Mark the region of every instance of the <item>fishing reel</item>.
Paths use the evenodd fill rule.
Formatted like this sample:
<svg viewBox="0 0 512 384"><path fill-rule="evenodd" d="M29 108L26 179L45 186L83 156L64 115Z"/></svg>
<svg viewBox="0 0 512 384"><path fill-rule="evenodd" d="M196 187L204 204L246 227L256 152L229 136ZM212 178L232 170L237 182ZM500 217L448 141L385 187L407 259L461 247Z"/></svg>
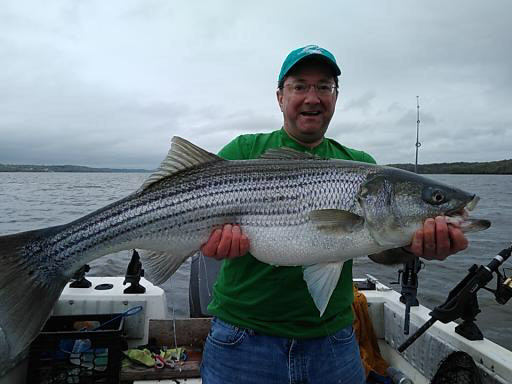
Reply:
<svg viewBox="0 0 512 384"><path fill-rule="evenodd" d="M450 292L445 302L435 308L430 314L431 318L410 337L403 344L398 347L398 351L402 352L407 348L438 320L446 324L451 321L462 319L462 323L455 327L455 331L462 336L470 340L483 340L483 335L475 322L477 314L481 312L478 303L477 294L478 290L482 288L493 293L497 302L504 305L512 296L512 278L505 275L505 268L501 274L498 268L512 255L512 244L511 246L499 252L491 261L488 265L474 265L470 267L468 273ZM498 281L496 289L491 289L485 286L493 279L495 273Z"/></svg>
<svg viewBox="0 0 512 384"><path fill-rule="evenodd" d="M482 287L485 289L495 294L495 298L498 303L503 305L507 303L512 296L512 277L507 277L505 273L506 269L512 270L512 268L503 268L503 274L496 270L497 278L497 288L494 290L490 289L487 287Z"/></svg>

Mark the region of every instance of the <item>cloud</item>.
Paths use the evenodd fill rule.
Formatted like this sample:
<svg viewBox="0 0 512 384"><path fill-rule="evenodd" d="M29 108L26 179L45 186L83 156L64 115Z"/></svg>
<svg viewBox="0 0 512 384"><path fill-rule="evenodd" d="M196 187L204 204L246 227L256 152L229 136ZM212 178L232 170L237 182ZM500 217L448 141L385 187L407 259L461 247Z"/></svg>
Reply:
<svg viewBox="0 0 512 384"><path fill-rule="evenodd" d="M358 109L366 113L371 109L371 104L373 100L374 100L376 96L374 91L367 91L358 97L354 98L351 98L347 101L345 109L349 110L354 109Z"/></svg>
<svg viewBox="0 0 512 384"><path fill-rule="evenodd" d="M508 47L510 1L498 0L488 4L476 0L447 2L407 3L398 0L361 2L347 1L330 4L327 17L312 17L307 1L281 2L262 1L257 3L221 1L213 3L128 0L124 1L46 1L5 1L0 11L0 138L0 162L59 164L126 167L156 167L166 153L172 136L179 135L215 152L237 134L278 129L283 122L275 101L276 80L281 62L291 49L310 43L322 44L335 54L342 69L340 98L329 134L348 146L368 151L381 162L408 162L414 158L416 127L416 96L420 95L420 160L425 161L483 161L510 158L510 150L504 143L509 140L512 115L508 105L512 95L512 56Z"/></svg>

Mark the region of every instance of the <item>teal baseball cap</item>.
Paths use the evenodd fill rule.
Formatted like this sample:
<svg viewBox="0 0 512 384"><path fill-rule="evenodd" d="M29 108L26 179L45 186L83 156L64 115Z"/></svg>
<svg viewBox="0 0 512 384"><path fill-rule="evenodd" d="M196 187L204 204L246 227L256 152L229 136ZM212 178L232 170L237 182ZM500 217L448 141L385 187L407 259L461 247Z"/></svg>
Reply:
<svg viewBox="0 0 512 384"><path fill-rule="evenodd" d="M332 67L333 73L337 76L341 75L341 71L336 62L336 60L333 54L327 50L316 45L307 45L307 46L299 48L290 52L284 61L278 79L278 83L280 83L284 77L290 70L290 69L302 60L306 58L314 57L318 57L318 59L323 60Z"/></svg>

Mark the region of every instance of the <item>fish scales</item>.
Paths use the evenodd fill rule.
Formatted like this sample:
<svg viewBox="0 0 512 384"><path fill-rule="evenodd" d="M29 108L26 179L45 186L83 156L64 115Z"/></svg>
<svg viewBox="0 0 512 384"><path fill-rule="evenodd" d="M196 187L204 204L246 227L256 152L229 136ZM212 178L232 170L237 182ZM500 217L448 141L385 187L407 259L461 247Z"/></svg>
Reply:
<svg viewBox="0 0 512 384"><path fill-rule="evenodd" d="M278 164L259 160L255 165L247 162L235 162L191 170L162 181L162 185L156 184L154 188L116 203L72 223L49 239L45 239L35 250L28 250L27 258L40 266L50 259L55 270L73 270L76 256L88 259L89 252L95 255L110 253L130 246L138 247L137 239L154 240L161 237L173 236L176 230L186 234L202 232L201 241L211 230L212 226L223 224L226 220L246 226L271 227L302 224L308 220L307 213L312 210L326 208L352 209L354 202L353 195L357 192L359 184L364 180L364 176L355 177L345 170L333 168L327 164L310 161L291 161ZM65 260L74 260L73 264L65 265Z"/></svg>
<svg viewBox="0 0 512 384"><path fill-rule="evenodd" d="M451 219L464 225L464 230L483 230L491 224L486 220L469 220L466 215L458 215L465 208L472 209L478 200L474 195L401 170L341 160L323 160L291 150L270 150L262 159L241 161L226 161L180 138L173 138L171 150L159 169L147 179L139 190L123 199L67 224L0 237L0 334L0 375L10 366L35 337L48 317L63 288L74 272L86 263L105 254L135 248L140 250L146 275L157 284L166 280L190 254L196 251L208 238L213 228L229 223L239 224L250 240L250 251L259 261L278 266L300 265L304 267L304 279L321 316L338 281L344 260L406 245L427 217L456 214Z"/></svg>
<svg viewBox="0 0 512 384"><path fill-rule="evenodd" d="M246 226L261 227L276 227L302 224L308 220L307 213L316 209L335 208L360 213L354 197L367 174L356 173L353 169L336 168L327 163L294 161L280 163L259 161L254 164L250 162L236 162L205 168L194 169L163 181L163 185L156 184L153 189L92 215L88 219L72 223L69 236L66 232L56 235L57 241L51 240L47 248L53 251L49 258L59 263L78 254L85 255L92 252L96 255L124 249L128 246L136 247L140 245L136 240L141 238L144 242L177 235L173 231L179 230L181 236L192 233L203 232L200 238L203 242L208 231L214 226L230 221ZM286 265L294 262L287 260Z"/></svg>

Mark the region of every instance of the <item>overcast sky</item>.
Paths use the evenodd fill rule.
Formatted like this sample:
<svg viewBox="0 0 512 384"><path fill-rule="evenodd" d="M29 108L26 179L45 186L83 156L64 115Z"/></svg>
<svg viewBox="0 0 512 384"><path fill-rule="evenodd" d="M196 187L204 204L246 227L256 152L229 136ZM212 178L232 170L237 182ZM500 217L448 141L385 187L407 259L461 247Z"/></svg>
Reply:
<svg viewBox="0 0 512 384"><path fill-rule="evenodd" d="M270 131L281 128L282 118L275 97L277 78L282 61L290 50L308 44L318 44L330 50L336 57L342 69L340 98L328 134L345 145L370 152L379 163L413 162L416 136L416 96L420 95L420 163L463 161L488 161L512 158L512 98L511 1L458 0L454 1L366 0L342 1L175 1L169 0L71 1L2 1L0 7L0 163L35 164L68 164L115 167L156 168L167 152L171 136L179 135L211 151L217 151L232 138L243 133Z"/></svg>

